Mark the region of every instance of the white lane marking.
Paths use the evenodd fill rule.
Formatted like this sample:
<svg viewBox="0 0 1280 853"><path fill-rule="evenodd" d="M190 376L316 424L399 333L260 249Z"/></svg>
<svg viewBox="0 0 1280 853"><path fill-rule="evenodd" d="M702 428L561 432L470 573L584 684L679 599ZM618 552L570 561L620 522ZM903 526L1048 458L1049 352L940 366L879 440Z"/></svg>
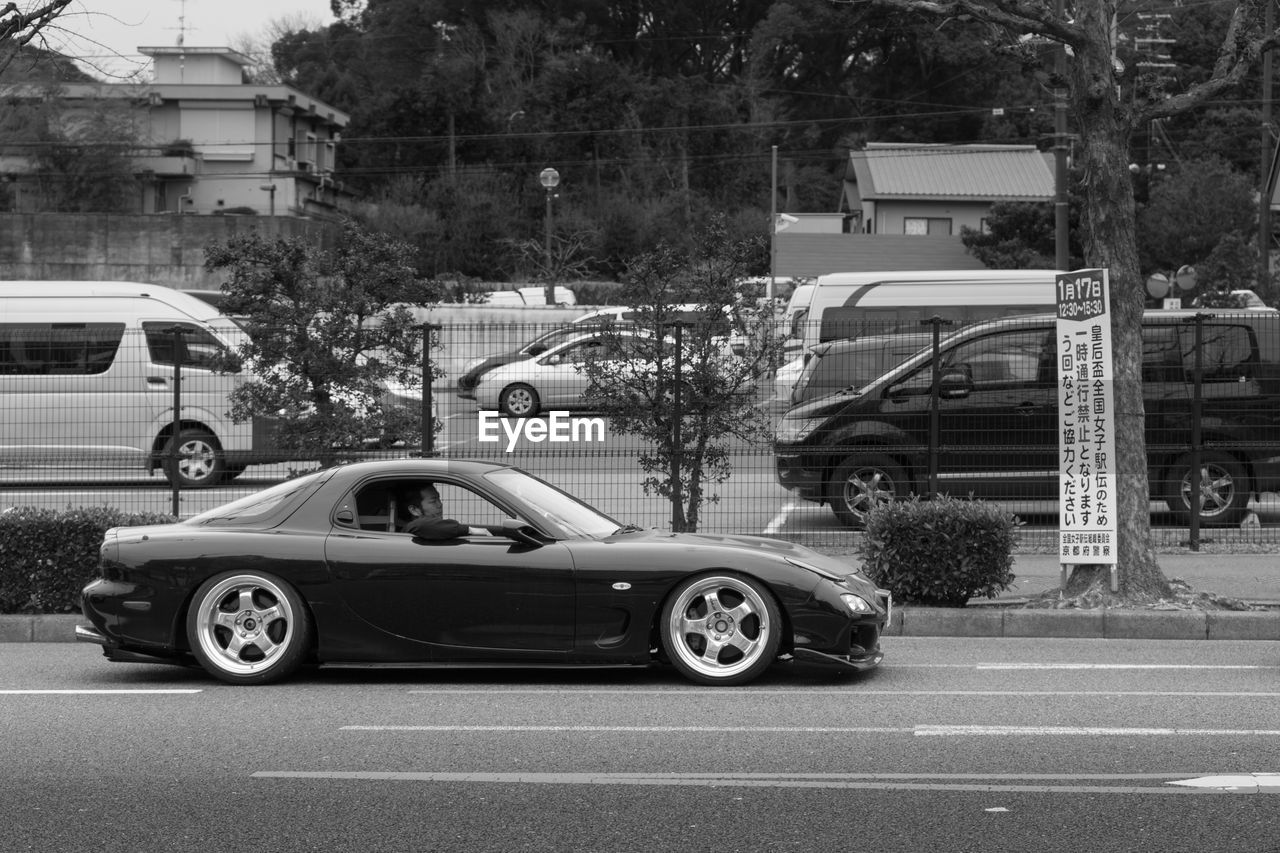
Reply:
<svg viewBox="0 0 1280 853"><path fill-rule="evenodd" d="M918 736L1144 736L1280 736L1280 730L1261 729L1251 730L1161 728L1151 727L1072 727L1050 726L988 726L939 725L935 726L917 726L913 733Z"/></svg>
<svg viewBox="0 0 1280 853"><path fill-rule="evenodd" d="M636 774L614 773L498 773L355 771L277 771L265 770L252 773L251 778L272 779L344 781L372 781L557 785L616 785L851 789L996 792L1016 793L1177 794L1222 793L1212 788L1150 787L1135 785L1010 784L985 781L945 781L952 779L1001 779L1030 777L975 776L941 777L900 775L822 774ZM1168 779L1175 774L1125 777L1061 777L1064 781L1074 778L1085 780L1104 778L1121 780ZM912 778L940 780L919 782L899 781Z"/></svg>
<svg viewBox="0 0 1280 853"><path fill-rule="evenodd" d="M348 725L340 727L340 731L371 732L459 733L464 732L508 733L688 733L711 734L744 733L799 734L908 734L918 737L1019 736L1238 736L1261 737L1280 736L1280 730L1262 729L1245 730L1174 728L1114 727L918 725L913 727L698 726L486 725Z"/></svg>
<svg viewBox="0 0 1280 853"><path fill-rule="evenodd" d="M1049 696L1060 697L1195 697L1218 698L1280 698L1280 691L1136 691L1104 690L1082 691L1048 690L867 690L828 691L824 690L754 689L748 694L752 696L771 695L818 697L830 697L843 701L853 698L889 696L1016 697L1020 696L1039 697ZM709 691L689 690L623 690L569 689L466 689L409 690L408 695L453 695L466 696L489 695L541 695L562 697L579 696L590 698L610 695L695 696L699 698L742 698L743 692L730 693L714 688Z"/></svg>
<svg viewBox="0 0 1280 853"><path fill-rule="evenodd" d="M55 694L78 695L136 695L179 694L183 695L201 693L202 689L0 689L0 695L50 695Z"/></svg>
<svg viewBox="0 0 1280 853"><path fill-rule="evenodd" d="M387 732L494 732L517 733L596 733L600 732L621 733L824 733L891 734L908 732L912 729L885 727L769 727L661 726L517 725L350 725L341 727L341 731Z"/></svg>
<svg viewBox="0 0 1280 853"><path fill-rule="evenodd" d="M1218 670L1253 670L1265 668L1277 668L1272 666L1246 665L1207 665L1185 664L1122 664L1108 663L1104 664L1082 663L982 663L974 665L977 670L1203 670L1207 669Z"/></svg>
<svg viewBox="0 0 1280 853"><path fill-rule="evenodd" d="M1169 781L1167 784L1214 790L1233 793L1280 793L1280 774L1270 773L1253 773L1251 774L1221 775Z"/></svg>
<svg viewBox="0 0 1280 853"><path fill-rule="evenodd" d="M761 535L773 535L777 533L786 522L790 513L796 509L800 508L800 504L792 502L788 502L763 530Z"/></svg>

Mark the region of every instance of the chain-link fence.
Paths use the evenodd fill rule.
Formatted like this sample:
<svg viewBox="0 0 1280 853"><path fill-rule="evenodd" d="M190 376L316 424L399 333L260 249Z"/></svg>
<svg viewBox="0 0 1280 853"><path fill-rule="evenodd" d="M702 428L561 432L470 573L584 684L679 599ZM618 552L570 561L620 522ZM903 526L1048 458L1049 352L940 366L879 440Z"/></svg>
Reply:
<svg viewBox="0 0 1280 853"><path fill-rule="evenodd" d="M230 341L216 329L169 321L54 323L0 318L0 507L108 505L188 516L306 469L341 460L431 455L512 463L548 480L625 522L670 529L695 515L698 530L718 534L767 534L832 549L852 546L861 515L880 498L944 493L992 500L1024 520L1023 542L1051 546L1057 531L1060 423L1052 319L1021 318L958 336L926 324L887 326L763 360L749 385L715 404L730 411L732 428L699 426L706 407L694 377L685 378L679 443L626 430L608 409L609 387L588 395L592 362L634 358L603 329L582 324L437 324L423 329L434 374L413 360L375 385L335 372L332 383L293 383L284 408L267 408L281 401L247 391L264 379L304 375L306 365L238 366L224 360ZM1218 541L1280 544L1280 313L1259 311L1209 316L1163 312L1145 327L1142 364L1153 521L1159 540L1176 545L1198 535ZM724 360L751 358L758 339L728 332L711 336ZM673 463L680 472L681 512L673 511L669 473ZM420 429L425 411L434 412L435 432ZM692 357L679 370L703 370Z"/></svg>

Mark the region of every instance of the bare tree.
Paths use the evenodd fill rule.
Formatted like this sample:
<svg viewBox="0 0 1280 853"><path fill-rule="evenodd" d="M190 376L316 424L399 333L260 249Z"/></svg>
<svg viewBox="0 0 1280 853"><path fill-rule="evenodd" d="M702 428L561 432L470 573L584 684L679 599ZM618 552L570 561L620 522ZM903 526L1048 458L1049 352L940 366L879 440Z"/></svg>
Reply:
<svg viewBox="0 0 1280 853"><path fill-rule="evenodd" d="M1110 269L1118 467L1118 600L1136 603L1169 593L1152 546L1144 433L1144 412L1141 373L1141 322L1145 301L1136 238L1135 207L1129 171L1132 130L1151 120L1176 115L1197 107L1239 83L1263 52L1280 42L1280 33L1264 31L1264 13L1268 0L1240 0L1226 7L1231 17L1211 76L1175 94L1164 87L1169 81L1148 78L1116 61L1116 0L1068 0L1058 4L1063 13L1055 14L1054 3L1020 0L870 0L880 6L941 18L967 17L992 26L992 49L1005 48L1031 33L1063 47L1065 73L1053 75L1052 84L1064 90L1077 141L1077 166L1083 181L1082 231L1086 266ZM1103 585L1102 567L1077 567L1066 593L1072 596Z"/></svg>
<svg viewBox="0 0 1280 853"><path fill-rule="evenodd" d="M51 0L41 3L22 3L12 0L0 7L0 49L10 42L19 46L28 44L64 12L73 0ZM17 53L11 50L0 50L0 72L4 69Z"/></svg>

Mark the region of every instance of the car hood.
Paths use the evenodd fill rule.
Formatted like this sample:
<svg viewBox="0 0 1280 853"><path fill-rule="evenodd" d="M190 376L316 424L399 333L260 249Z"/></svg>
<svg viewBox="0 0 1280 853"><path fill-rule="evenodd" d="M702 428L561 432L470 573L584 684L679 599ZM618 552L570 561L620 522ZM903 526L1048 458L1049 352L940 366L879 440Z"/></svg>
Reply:
<svg viewBox="0 0 1280 853"><path fill-rule="evenodd" d="M673 533L652 529L639 532L610 537L610 541L635 541L639 540L686 550L713 547L734 549L755 557L775 558L798 562L816 574L836 580L845 580L855 575L862 583L870 583L855 562L822 554L805 546L764 536L690 533Z"/></svg>

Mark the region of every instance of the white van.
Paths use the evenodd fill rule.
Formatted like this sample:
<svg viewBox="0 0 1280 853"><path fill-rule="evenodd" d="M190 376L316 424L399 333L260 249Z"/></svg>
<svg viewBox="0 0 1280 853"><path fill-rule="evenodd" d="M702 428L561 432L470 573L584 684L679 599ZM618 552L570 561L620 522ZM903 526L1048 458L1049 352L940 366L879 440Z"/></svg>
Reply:
<svg viewBox="0 0 1280 853"><path fill-rule="evenodd" d="M826 274L819 277L807 294L808 306L793 301L787 310L793 317L792 336L801 339L800 353L775 373L775 397L789 401L793 384L802 372L810 347L823 342L873 335L930 330L920 322L937 315L952 322L942 330L944 335L965 324L1011 315L1041 312L1055 309L1057 270L928 270Z"/></svg>
<svg viewBox="0 0 1280 853"><path fill-rule="evenodd" d="M180 291L143 283L67 281L4 281L0 283L0 465L97 468L135 465L148 473L160 466L171 481L186 487L209 486L240 473L247 464L280 460L262 451L268 440L268 423L232 423L228 394L246 379L242 374L214 370L215 358L244 341L244 331L206 302ZM174 327L181 327L181 423L177 443L177 463L173 466Z"/></svg>

